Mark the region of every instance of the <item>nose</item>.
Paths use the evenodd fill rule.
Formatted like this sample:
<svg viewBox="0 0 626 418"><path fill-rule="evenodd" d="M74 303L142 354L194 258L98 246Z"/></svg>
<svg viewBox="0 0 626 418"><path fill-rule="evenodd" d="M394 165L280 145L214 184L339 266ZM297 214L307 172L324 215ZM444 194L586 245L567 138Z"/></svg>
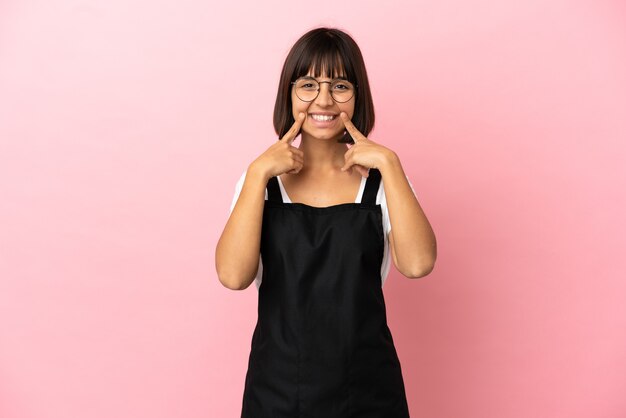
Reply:
<svg viewBox="0 0 626 418"><path fill-rule="evenodd" d="M316 103L322 107L332 106L335 103L330 93L330 83L322 82L320 85L320 90L318 95L316 99Z"/></svg>

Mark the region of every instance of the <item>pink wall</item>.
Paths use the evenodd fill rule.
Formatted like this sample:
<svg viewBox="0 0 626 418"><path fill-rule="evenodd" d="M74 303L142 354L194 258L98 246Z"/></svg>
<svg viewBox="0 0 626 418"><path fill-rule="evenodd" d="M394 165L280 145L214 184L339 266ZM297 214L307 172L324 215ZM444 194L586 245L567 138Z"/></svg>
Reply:
<svg viewBox="0 0 626 418"><path fill-rule="evenodd" d="M353 35L362 48L373 87L378 122L370 137L397 152L437 235L439 254L434 273L417 281L407 280L393 268L384 288L390 324L403 366L412 417L615 418L626 416L626 256L624 140L626 135L626 8L621 1L463 1L400 2L392 8L373 1L318 2L308 5L291 2L109 1L4 1L0 5L0 415L4 418L238 417L256 309L256 288L234 293L218 284L214 266L214 248L227 218L236 180L249 163L275 141L271 118L279 72L289 47L304 32L317 25L339 26Z"/></svg>

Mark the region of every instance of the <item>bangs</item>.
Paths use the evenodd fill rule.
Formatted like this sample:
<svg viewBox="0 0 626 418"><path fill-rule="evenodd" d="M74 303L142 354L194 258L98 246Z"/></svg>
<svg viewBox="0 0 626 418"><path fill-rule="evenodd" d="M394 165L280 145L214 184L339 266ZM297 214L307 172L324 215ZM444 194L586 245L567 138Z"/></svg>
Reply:
<svg viewBox="0 0 626 418"><path fill-rule="evenodd" d="M294 80L298 78L306 75L311 71L312 75L317 78L322 76L326 76L330 78L344 78L354 83L356 76L352 63L345 59L346 54L342 54L337 44L331 39L320 39L321 42L310 45L310 49L302 55L295 68Z"/></svg>

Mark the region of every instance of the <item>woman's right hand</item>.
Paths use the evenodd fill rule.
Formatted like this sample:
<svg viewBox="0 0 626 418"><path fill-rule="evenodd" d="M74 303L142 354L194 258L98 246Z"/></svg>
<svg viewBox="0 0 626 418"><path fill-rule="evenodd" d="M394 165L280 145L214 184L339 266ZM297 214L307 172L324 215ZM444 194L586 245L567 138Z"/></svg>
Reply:
<svg viewBox="0 0 626 418"><path fill-rule="evenodd" d="M294 174L298 173L303 167L304 159L303 151L291 145L293 141L298 134L301 126L305 119L305 114L300 112L294 123L286 134L279 140L270 146L266 151L253 161L250 167L265 174L268 179L283 173Z"/></svg>

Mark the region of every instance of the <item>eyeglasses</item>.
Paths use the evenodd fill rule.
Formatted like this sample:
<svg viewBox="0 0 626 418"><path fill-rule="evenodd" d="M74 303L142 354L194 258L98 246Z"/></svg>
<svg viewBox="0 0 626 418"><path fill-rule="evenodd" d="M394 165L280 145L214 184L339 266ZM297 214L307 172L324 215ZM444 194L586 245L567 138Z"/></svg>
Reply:
<svg viewBox="0 0 626 418"><path fill-rule="evenodd" d="M309 76L299 78L295 81L291 82L291 84L295 85L295 93L299 99L306 102L310 102L316 99L320 91L320 84L325 83L330 84L330 93L334 101L341 103L349 101L354 95L355 89L358 85L354 85L349 81L342 79L335 79L331 81L318 81L314 78Z"/></svg>

